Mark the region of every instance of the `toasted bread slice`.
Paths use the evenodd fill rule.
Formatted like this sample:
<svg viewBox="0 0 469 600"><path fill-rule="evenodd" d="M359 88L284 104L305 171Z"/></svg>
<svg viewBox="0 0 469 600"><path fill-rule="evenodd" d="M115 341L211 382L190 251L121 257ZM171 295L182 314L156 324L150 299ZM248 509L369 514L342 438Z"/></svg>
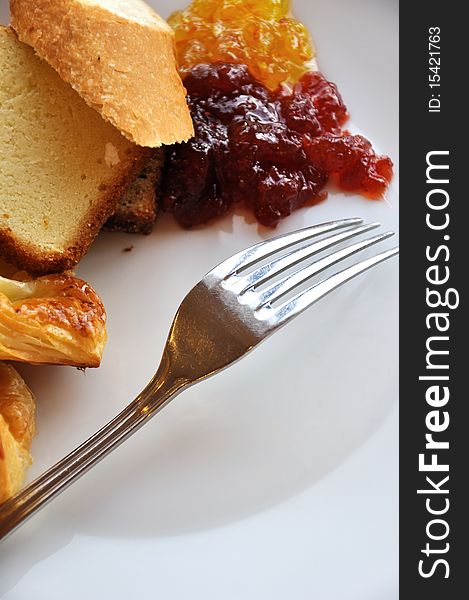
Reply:
<svg viewBox="0 0 469 600"><path fill-rule="evenodd" d="M47 61L85 100L129 139L140 145L153 147L185 141L194 135L193 126L185 98L185 91L176 67L174 33L167 23L141 0L10 0L11 22L21 40L33 46L39 56Z"/></svg>
<svg viewBox="0 0 469 600"><path fill-rule="evenodd" d="M159 188L164 162L164 153L162 149L157 149L137 179L131 184L122 197L114 214L105 224L104 228L111 231L121 231L132 233L150 234L157 216Z"/></svg>
<svg viewBox="0 0 469 600"><path fill-rule="evenodd" d="M0 26L0 256L33 274L43 274L62 271L73 267L86 251L103 224L113 212L124 191L139 173L151 151L134 145L89 106L84 101L47 63L36 56L30 47L20 42L13 30Z"/></svg>
<svg viewBox="0 0 469 600"><path fill-rule="evenodd" d="M23 482L26 470L32 461L29 451L35 428L35 404L33 395L21 377L12 366L0 362L0 503L18 492Z"/></svg>

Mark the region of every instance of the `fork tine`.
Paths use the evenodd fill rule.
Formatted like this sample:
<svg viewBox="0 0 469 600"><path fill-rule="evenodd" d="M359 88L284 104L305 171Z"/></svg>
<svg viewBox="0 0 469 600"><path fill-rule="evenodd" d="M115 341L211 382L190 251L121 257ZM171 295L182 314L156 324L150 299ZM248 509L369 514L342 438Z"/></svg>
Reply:
<svg viewBox="0 0 469 600"><path fill-rule="evenodd" d="M369 247L393 236L395 232L386 232L352 245L328 255L321 259L289 275L274 283L261 293L256 295L257 299L256 307L260 308L268 303L274 302L314 276L320 273L329 267ZM251 298L250 300L254 305L255 301Z"/></svg>
<svg viewBox="0 0 469 600"><path fill-rule="evenodd" d="M257 287L268 281L275 276L305 260L312 257L322 251L332 247L342 242L367 232L380 226L379 222L365 225L361 225L350 229L343 233L328 236L324 239L292 251L262 266L244 277L239 278L229 286L232 291L241 295L252 287Z"/></svg>
<svg viewBox="0 0 469 600"><path fill-rule="evenodd" d="M267 306L262 308L256 312L257 317L262 320L269 320L274 328L282 326L308 308L313 304L340 286L376 265L389 259L399 253L399 248L395 247L358 263L339 272L325 279L304 291L274 310Z"/></svg>
<svg viewBox="0 0 469 600"><path fill-rule="evenodd" d="M242 251L226 260L216 267L211 273L215 276L223 279L227 279L241 269L243 270L253 265L257 262L274 254L280 250L288 248L298 243L323 234L347 227L363 223L363 219L359 218L350 218L346 219L322 223L290 233L278 236L270 240L264 241L257 244L246 250Z"/></svg>

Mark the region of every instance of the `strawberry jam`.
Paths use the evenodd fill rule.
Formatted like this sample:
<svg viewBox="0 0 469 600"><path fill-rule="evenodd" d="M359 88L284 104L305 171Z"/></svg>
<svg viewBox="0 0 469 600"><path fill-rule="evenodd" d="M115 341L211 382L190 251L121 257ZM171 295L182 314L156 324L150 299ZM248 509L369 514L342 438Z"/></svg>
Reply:
<svg viewBox="0 0 469 600"><path fill-rule="evenodd" d="M364 137L345 134L341 130L349 114L336 87L317 72L307 72L292 89L278 88L273 92L253 77L246 65L217 63L196 65L183 80L188 92L188 101L195 128L195 137L188 142L170 147L163 187L163 207L172 212L183 228L203 223L230 210L235 203L241 203L251 209L259 222L272 227L297 208L320 201L324 196L323 188L331 177L343 190L361 193L371 198L382 197L392 176L392 161L387 157L376 155L370 143Z"/></svg>

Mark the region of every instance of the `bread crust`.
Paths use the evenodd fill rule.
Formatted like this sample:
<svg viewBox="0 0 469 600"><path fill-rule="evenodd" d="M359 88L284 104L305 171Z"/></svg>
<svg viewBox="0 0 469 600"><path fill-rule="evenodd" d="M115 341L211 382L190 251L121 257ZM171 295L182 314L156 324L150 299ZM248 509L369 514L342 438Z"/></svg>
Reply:
<svg viewBox="0 0 469 600"><path fill-rule="evenodd" d="M119 202L115 212L102 228L109 231L123 231L129 233L138 233L146 235L151 233L157 217L160 185L164 163L164 149L156 149L139 176L130 186Z"/></svg>
<svg viewBox="0 0 469 600"><path fill-rule="evenodd" d="M66 250L59 252L47 252L18 240L10 229L0 229L0 255L6 261L34 276L38 276L59 273L72 269L80 260L87 251L103 225L115 211L118 202L130 184L139 174L151 155L151 149L136 147L136 155L134 159L106 189L103 193L101 201L96 203L77 228L79 232L76 239Z"/></svg>
<svg viewBox="0 0 469 600"><path fill-rule="evenodd" d="M185 141L194 135L193 125L185 97L185 90L177 72L174 33L164 20L155 13L151 13L144 23L125 18L98 5L74 0L10 0L11 24L16 31L20 40L32 46L40 57L46 60L80 95L92 107L117 128L129 139L139 145L153 147Z"/></svg>

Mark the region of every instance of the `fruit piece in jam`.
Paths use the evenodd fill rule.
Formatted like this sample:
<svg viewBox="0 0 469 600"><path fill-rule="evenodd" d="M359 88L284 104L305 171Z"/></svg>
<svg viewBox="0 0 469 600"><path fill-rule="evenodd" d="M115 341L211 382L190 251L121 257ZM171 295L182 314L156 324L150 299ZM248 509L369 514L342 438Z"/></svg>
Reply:
<svg viewBox="0 0 469 600"><path fill-rule="evenodd" d="M274 226L295 209L321 200L325 194L320 192L332 177L342 189L362 193L373 199L382 196L392 176L392 162L389 158L376 155L368 141L360 136L344 135L341 128L349 115L335 84L328 82L320 72L307 72L289 92L282 88L271 91L252 76L246 65L218 63L198 65L191 70L184 82L188 92L188 101L195 127L195 136L190 142L170 147L163 187L163 207L173 212L179 223L185 227L196 225L227 212L236 203L242 203L251 208L259 222L267 226Z"/></svg>
<svg viewBox="0 0 469 600"><path fill-rule="evenodd" d="M196 65L202 63L228 62L248 65L253 76L271 89L277 88L281 83L289 81L296 82L310 67L310 62L315 56L310 36L305 26L290 16L290 0L194 0L186 10L174 12L168 20L174 30L180 71L183 77Z"/></svg>

